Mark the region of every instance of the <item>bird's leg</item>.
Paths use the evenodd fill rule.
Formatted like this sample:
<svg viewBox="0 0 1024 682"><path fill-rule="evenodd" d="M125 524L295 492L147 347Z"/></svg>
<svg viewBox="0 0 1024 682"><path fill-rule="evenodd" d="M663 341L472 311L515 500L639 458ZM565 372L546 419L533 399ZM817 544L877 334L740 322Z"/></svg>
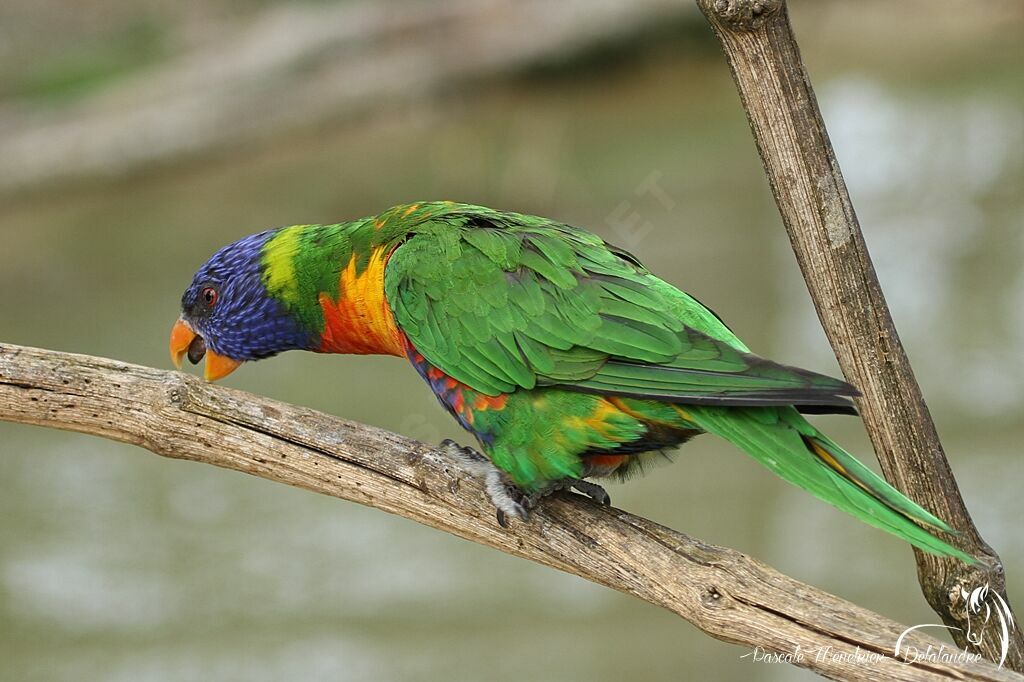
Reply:
<svg viewBox="0 0 1024 682"><path fill-rule="evenodd" d="M607 506L611 504L610 497L603 487L595 483L581 479L568 478L552 482L532 493L527 493L514 483L484 455L471 447L462 446L449 438L441 442L441 447L473 473L483 477L486 491L496 510L497 522L504 528L508 528L508 517L515 517L527 522L531 511L545 497L556 491L574 489L598 503Z"/></svg>
<svg viewBox="0 0 1024 682"><path fill-rule="evenodd" d="M560 481L555 481L536 491L528 494L508 480L506 476L496 468L485 478L487 490L492 502L496 506L498 523L503 527L508 528L507 515L513 515L524 521L528 521L530 511L536 507L542 499L557 491L574 489L601 505L610 506L611 502L609 495L601 485L580 479L567 478Z"/></svg>
<svg viewBox="0 0 1024 682"><path fill-rule="evenodd" d="M529 509L533 506L525 492L509 480L506 474L497 468L485 455L470 447L462 446L448 438L439 445L449 454L463 464L466 469L483 479L488 497L496 509L496 517L500 526L508 528L507 516L513 516L525 521L529 516Z"/></svg>
<svg viewBox="0 0 1024 682"><path fill-rule="evenodd" d="M458 460L467 468L476 473L485 474L488 469L493 467L488 458L484 455L471 447L458 445L458 443L450 439L445 439L440 444L440 448L444 450L454 458Z"/></svg>
<svg viewBox="0 0 1024 682"><path fill-rule="evenodd" d="M515 515L524 521L528 520L530 511L536 507L542 499L560 490L569 490L574 489L598 503L602 505L609 506L611 502L608 493L598 484L580 479L568 478L551 482L534 492L527 494L498 472L505 491L510 492L513 500ZM498 510L498 521L503 527L507 527L507 522L502 511L502 506L497 503L495 494L491 493L491 498ZM488 491L491 492L491 488L488 484Z"/></svg>

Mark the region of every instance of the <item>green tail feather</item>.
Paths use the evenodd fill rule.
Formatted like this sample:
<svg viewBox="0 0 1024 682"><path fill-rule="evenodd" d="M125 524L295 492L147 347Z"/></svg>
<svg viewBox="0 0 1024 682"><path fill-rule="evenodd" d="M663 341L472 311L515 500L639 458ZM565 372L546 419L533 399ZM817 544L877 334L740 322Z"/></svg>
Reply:
<svg viewBox="0 0 1024 682"><path fill-rule="evenodd" d="M805 489L824 501L871 525L886 531L929 553L955 557L969 564L977 563L976 559L933 535L934 531L955 533L948 525L906 497L816 429L793 408L723 408L703 406L687 406L687 416L702 429L732 442L779 476Z"/></svg>

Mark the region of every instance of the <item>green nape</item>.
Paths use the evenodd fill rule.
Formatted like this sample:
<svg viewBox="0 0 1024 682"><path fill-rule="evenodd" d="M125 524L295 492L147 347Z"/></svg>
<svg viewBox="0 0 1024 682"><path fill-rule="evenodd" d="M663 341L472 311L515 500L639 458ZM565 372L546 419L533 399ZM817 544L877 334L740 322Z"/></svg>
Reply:
<svg viewBox="0 0 1024 682"><path fill-rule="evenodd" d="M323 310L317 301L323 293L335 301L339 298L340 274L355 258L355 275L360 275L366 268L375 249L396 244L419 223L452 207L451 202L424 202L394 207L379 215L339 224L309 224L288 226L277 229L262 247L261 262L264 271L263 282L269 295L281 301L306 329L322 333L324 326Z"/></svg>

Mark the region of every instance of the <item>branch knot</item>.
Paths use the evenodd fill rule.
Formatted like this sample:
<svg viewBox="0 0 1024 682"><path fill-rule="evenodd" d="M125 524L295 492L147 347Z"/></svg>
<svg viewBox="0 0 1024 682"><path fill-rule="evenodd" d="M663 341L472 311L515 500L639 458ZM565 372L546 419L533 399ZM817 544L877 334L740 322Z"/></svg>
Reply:
<svg viewBox="0 0 1024 682"><path fill-rule="evenodd" d="M784 0L713 0L707 3L708 9L715 19L735 30L752 30L758 28L767 20L781 11L784 7Z"/></svg>

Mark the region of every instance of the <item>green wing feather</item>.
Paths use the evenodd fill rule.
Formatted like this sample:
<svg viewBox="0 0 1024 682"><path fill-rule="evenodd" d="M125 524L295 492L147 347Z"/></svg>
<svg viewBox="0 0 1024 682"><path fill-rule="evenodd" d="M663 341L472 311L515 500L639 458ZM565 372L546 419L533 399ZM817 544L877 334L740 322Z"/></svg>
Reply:
<svg viewBox="0 0 1024 682"><path fill-rule="evenodd" d="M848 408L855 390L844 382L754 356L714 314L690 296L652 275L634 257L603 242L596 235L545 219L465 205L454 205L409 228L410 236L392 254L385 273L385 291L397 323L420 353L433 365L476 390L491 395L542 386L562 386L573 390L695 404L754 405L822 405Z"/></svg>

